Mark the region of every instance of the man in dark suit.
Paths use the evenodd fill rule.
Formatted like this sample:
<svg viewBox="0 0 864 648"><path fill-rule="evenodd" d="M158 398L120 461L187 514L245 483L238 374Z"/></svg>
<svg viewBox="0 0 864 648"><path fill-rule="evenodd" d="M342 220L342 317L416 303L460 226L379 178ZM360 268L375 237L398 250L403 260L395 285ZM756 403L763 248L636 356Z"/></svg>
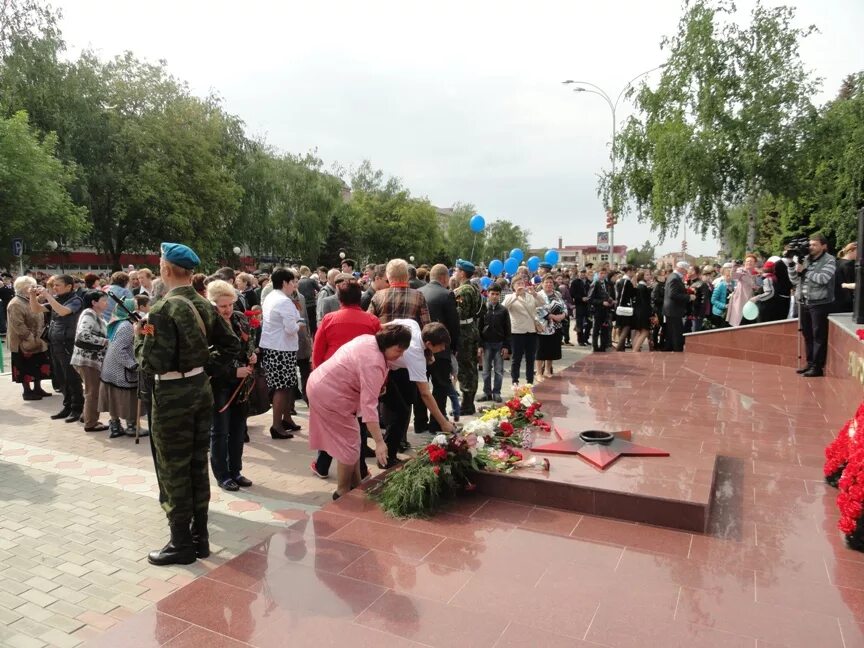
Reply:
<svg viewBox="0 0 864 648"><path fill-rule="evenodd" d="M684 282L684 277L690 266L686 261L676 263L675 271L666 279L663 306L663 313L666 324L666 331L667 349L676 352L684 352L684 325L683 320L687 313L688 304L696 296L689 294Z"/></svg>
<svg viewBox="0 0 864 648"><path fill-rule="evenodd" d="M361 309L367 311L374 295L377 291L386 290L389 286L386 273L386 265L382 264L375 266L371 274L371 278L367 289L363 294L361 298Z"/></svg>
<svg viewBox="0 0 864 648"><path fill-rule="evenodd" d="M578 343L582 346L590 346L590 336L591 326L589 308L588 293L591 285L591 281L587 276L586 270L584 269L575 275L570 284L570 294L574 304L574 317L576 326Z"/></svg>
<svg viewBox="0 0 864 648"><path fill-rule="evenodd" d="M428 370L432 383L433 396L442 413L446 412L447 395L451 382L452 355L458 350L460 331L459 317L455 297L449 289L449 271L446 265L438 264L431 269L429 283L423 286L420 291L426 299L432 321L443 323L452 338L450 348L436 355L435 360ZM436 421L429 419L427 410L418 399L415 408L414 428L417 433L427 431L437 434L440 430Z"/></svg>
<svg viewBox="0 0 864 648"><path fill-rule="evenodd" d="M316 312L317 298L319 290L319 285L316 279L312 275L310 268L306 266L302 266L299 271L301 276L297 286L298 292L304 296L306 307L306 313L302 314L306 319L307 325L309 328L310 335L314 336L317 329L317 321Z"/></svg>

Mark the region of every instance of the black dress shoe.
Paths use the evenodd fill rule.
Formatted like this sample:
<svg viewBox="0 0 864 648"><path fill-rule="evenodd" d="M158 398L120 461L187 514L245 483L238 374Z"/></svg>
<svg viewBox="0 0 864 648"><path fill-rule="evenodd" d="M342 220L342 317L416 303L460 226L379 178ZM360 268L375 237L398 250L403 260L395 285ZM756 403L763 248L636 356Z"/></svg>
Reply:
<svg viewBox="0 0 864 648"><path fill-rule="evenodd" d="M34 394L35 393L39 394L42 398L47 398L52 396L54 395L50 393L45 391L46 390L38 389L40 390L35 390Z"/></svg>
<svg viewBox="0 0 864 648"><path fill-rule="evenodd" d="M61 411L54 415L50 416L51 419L54 420L66 419L71 413L71 408L64 407Z"/></svg>
<svg viewBox="0 0 864 648"><path fill-rule="evenodd" d="M233 479L229 478L219 483L220 488L226 491L234 492L239 491L239 485Z"/></svg>
<svg viewBox="0 0 864 648"><path fill-rule="evenodd" d="M824 373L822 369L815 367L811 367L809 370L802 374L804 378L805 377L823 377Z"/></svg>
<svg viewBox="0 0 864 648"><path fill-rule="evenodd" d="M270 430L271 437L274 439L291 439L295 436L288 432L282 432L278 431L275 427L271 427Z"/></svg>
<svg viewBox="0 0 864 648"><path fill-rule="evenodd" d="M40 393L36 392L29 392L23 394L23 401L37 401L42 399L44 397Z"/></svg>
<svg viewBox="0 0 864 648"><path fill-rule="evenodd" d="M813 368L813 365L809 364L804 367L796 369L796 373L799 374L805 374Z"/></svg>
<svg viewBox="0 0 864 648"><path fill-rule="evenodd" d="M66 423L70 423L81 422L82 414L79 412L71 412L65 420Z"/></svg>
<svg viewBox="0 0 864 648"><path fill-rule="evenodd" d="M233 478L233 480L239 487L248 488L252 486L253 482L244 476L242 475L238 475Z"/></svg>

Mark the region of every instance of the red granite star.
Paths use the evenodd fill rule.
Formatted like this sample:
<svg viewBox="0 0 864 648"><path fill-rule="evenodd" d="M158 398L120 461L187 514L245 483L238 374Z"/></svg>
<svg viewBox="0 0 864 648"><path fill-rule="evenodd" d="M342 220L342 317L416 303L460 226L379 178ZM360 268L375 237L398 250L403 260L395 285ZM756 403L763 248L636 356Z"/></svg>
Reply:
<svg viewBox="0 0 864 648"><path fill-rule="evenodd" d="M604 470L621 456L656 457L668 457L670 452L637 444L630 441L631 433L627 431L614 433L616 438L609 444L589 443L583 442L578 435L545 445L532 447L531 451L535 453L544 453L578 455L599 469Z"/></svg>

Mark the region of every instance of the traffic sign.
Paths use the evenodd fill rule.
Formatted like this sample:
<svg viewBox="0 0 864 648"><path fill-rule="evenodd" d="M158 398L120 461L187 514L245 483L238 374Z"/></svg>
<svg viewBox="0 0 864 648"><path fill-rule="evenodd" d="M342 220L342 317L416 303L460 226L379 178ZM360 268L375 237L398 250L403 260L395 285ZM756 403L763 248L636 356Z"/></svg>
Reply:
<svg viewBox="0 0 864 648"><path fill-rule="evenodd" d="M12 238L12 250L13 256L19 258L23 256L24 242L23 238Z"/></svg>

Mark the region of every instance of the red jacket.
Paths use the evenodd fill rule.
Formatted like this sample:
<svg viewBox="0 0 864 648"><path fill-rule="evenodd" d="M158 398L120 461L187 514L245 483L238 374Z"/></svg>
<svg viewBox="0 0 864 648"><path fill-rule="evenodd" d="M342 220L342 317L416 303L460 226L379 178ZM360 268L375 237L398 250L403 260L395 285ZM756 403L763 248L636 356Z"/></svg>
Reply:
<svg viewBox="0 0 864 648"><path fill-rule="evenodd" d="M314 340L312 358L312 368L318 367L327 360L342 346L360 335L377 333L381 327L380 320L376 316L364 311L358 306L342 306L338 311L326 314L318 326Z"/></svg>

